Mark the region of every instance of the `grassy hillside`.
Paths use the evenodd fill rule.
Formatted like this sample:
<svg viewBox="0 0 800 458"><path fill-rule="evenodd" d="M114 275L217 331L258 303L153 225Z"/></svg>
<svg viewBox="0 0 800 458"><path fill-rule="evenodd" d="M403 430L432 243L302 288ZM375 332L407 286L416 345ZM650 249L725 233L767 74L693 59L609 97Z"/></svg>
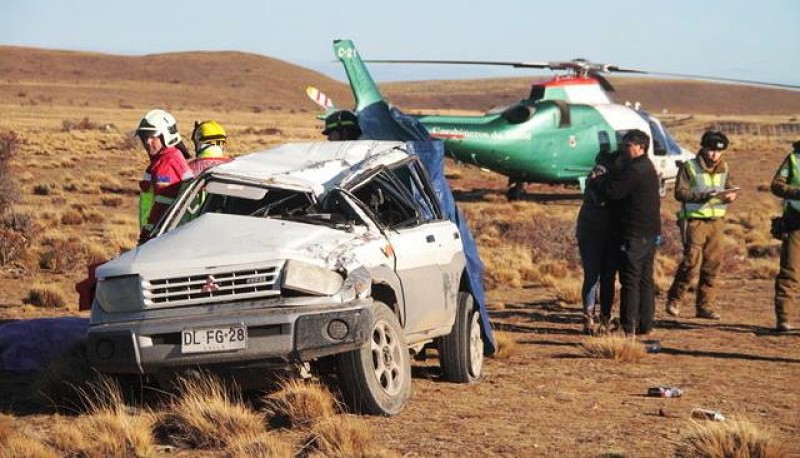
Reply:
<svg viewBox="0 0 800 458"><path fill-rule="evenodd" d="M215 52L191 52L138 56L124 56L0 46L0 97L8 103L16 100L19 104L108 107L147 109L153 106L161 106L171 109L199 109L264 111L315 110L315 106L306 98L305 87L311 84L318 87L338 100L349 104L352 97L346 86L319 73L283 61L260 55L229 51Z"/></svg>
<svg viewBox="0 0 800 458"><path fill-rule="evenodd" d="M172 109L210 109L218 111L243 110L258 113L264 111L283 111L315 112L315 106L306 98L304 90L307 85L317 86L343 106L352 106L352 95L346 85L321 74L280 60L260 55L232 51L212 52L187 52L139 56L126 56L5 46L0 46L0 97L7 103L24 105L73 106L147 109L156 105ZM635 78L612 78L617 90L616 101L640 101L644 108L654 113L684 113L722 115L800 115L800 92L694 81L658 80ZM424 81L380 84L390 102L406 109L452 109L483 110L512 103L527 96L532 82L540 78L502 78L489 80Z"/></svg>

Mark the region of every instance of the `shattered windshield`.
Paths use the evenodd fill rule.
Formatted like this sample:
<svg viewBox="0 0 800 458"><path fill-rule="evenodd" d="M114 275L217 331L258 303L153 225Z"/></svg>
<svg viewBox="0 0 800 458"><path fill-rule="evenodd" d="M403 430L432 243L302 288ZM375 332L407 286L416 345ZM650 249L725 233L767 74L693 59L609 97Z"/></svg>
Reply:
<svg viewBox="0 0 800 458"><path fill-rule="evenodd" d="M217 179L212 179L195 187L181 212L175 216L180 220L176 227L183 225L208 213L226 214L264 218L289 219L319 224L337 225L352 222L353 213L347 209L337 205L319 205L312 193L282 188L255 185Z"/></svg>

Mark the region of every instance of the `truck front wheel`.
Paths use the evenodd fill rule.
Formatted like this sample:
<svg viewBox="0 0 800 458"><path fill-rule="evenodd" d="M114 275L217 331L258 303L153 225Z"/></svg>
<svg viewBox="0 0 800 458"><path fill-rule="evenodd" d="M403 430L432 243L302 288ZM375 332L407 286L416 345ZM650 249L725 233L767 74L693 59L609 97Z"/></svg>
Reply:
<svg viewBox="0 0 800 458"><path fill-rule="evenodd" d="M407 404L411 390L411 374L410 357L403 331L395 314L383 303L376 301L374 318L369 335L369 340L363 347L337 356L337 368L340 388L346 404L356 412L369 414L390 416L399 413Z"/></svg>

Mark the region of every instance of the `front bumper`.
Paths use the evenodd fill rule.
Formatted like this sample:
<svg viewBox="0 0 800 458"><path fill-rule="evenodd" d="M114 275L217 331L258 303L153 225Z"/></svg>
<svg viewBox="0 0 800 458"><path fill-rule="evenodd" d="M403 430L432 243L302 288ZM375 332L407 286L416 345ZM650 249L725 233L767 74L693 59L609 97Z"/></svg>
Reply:
<svg viewBox="0 0 800 458"><path fill-rule="evenodd" d="M344 305L275 307L239 309L235 307L208 306L208 312L190 317L180 316L149 318L105 324L94 324L89 328L87 350L90 364L100 372L144 374L154 373L160 370L203 365L282 367L292 363L309 361L319 357L341 353L361 347L367 340L373 316L372 299L356 299ZM234 324L246 326L248 333L246 348L217 352L195 353L182 353L181 334L184 329L198 329L230 326Z"/></svg>

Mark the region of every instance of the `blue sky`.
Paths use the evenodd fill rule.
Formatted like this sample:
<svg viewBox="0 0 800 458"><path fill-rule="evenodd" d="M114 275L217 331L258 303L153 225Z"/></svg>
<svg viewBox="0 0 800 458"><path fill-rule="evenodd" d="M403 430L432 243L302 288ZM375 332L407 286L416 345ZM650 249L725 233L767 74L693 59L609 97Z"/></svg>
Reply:
<svg viewBox="0 0 800 458"><path fill-rule="evenodd" d="M408 0L389 2L357 0L319 1L298 0L156 1L72 0L4 0L0 23L0 44L102 52L116 54L142 54L194 50L237 50L271 56L321 71L342 81L344 74L332 60L331 42L335 38L352 38L364 58L501 60L522 61L567 60L577 57L652 71L711 75L800 85L800 2L789 0L733 0L605 1L575 0L571 2L522 0L470 2L451 0ZM373 74L379 81L462 77L519 76L542 74L535 71L478 67L402 66L372 65Z"/></svg>

